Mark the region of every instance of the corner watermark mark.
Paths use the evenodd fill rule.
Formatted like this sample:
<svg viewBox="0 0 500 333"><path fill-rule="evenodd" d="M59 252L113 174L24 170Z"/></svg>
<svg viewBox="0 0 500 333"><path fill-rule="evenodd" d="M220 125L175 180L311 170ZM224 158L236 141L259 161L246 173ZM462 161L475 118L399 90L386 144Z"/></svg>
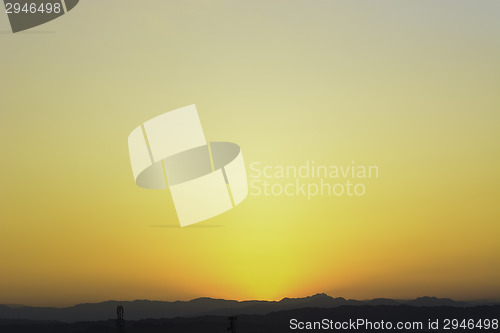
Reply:
<svg viewBox="0 0 500 333"><path fill-rule="evenodd" d="M71 11L79 2L79 0L4 0L5 12L7 14L13 33L23 31L44 24L57 18Z"/></svg>

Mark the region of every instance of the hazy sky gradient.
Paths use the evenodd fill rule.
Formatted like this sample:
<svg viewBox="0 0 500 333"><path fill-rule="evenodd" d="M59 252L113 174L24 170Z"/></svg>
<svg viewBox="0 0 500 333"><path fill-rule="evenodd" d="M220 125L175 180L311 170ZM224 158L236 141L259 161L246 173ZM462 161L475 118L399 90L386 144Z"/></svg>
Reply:
<svg viewBox="0 0 500 333"><path fill-rule="evenodd" d="M358 299L380 297L407 298L428 295L460 299L500 298L500 205L500 94L500 1L283 1L177 1L85 0L64 17L26 32L11 35L6 14L0 13L0 138L0 302L56 306L113 299L188 299L201 296L237 299L275 299L304 296L318 292ZM361 198L248 197L238 208L192 228L153 227L178 224L169 191L145 191L134 184L128 156L127 137L137 125L159 114L189 104L196 104L208 141L231 141L240 144L247 167L253 160L266 164L300 164L312 159L319 164L377 164L381 176L367 185L367 194Z"/></svg>

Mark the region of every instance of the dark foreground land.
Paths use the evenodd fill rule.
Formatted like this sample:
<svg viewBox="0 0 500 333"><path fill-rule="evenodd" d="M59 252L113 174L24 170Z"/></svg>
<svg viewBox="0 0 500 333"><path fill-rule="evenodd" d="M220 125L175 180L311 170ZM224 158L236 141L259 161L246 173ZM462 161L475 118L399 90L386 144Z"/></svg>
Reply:
<svg viewBox="0 0 500 333"><path fill-rule="evenodd" d="M440 332L500 332L500 330L494 323L500 319L500 305L492 305L465 307L453 307L445 306L429 307L402 305L373 305L349 306L330 308L305 308L274 312L263 315L237 315L235 331L239 333L290 332ZM37 332L42 333L113 332L142 333L165 332L194 333L211 332L215 333L230 332L228 316L216 316L212 315L187 318L155 319L130 320L125 322L123 331L119 329L115 320L69 323L49 321L35 321L0 319L0 333L14 333ZM383 321L387 327L378 329L363 326L347 329L338 329L326 327L313 329L299 329L297 325L314 325L314 322L342 322L357 321L359 318L375 326ZM388 322L395 326L399 322L415 325L422 322L422 329L387 329ZM429 321L439 323L439 329L429 329L428 325ZM467 328L459 327L453 330L453 319L458 320L458 325L466 324ZM294 318L296 325L297 329L291 329L291 322ZM449 329L445 329L446 320L450 320Z"/></svg>

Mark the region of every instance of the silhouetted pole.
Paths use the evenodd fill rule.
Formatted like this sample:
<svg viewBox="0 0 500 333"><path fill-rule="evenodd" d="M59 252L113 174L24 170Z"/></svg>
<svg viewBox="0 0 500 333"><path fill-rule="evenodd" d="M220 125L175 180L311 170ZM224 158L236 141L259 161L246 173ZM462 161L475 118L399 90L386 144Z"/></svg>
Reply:
<svg viewBox="0 0 500 333"><path fill-rule="evenodd" d="M236 333L236 324L237 316L230 316L228 317L229 321L229 326L227 330L232 333Z"/></svg>
<svg viewBox="0 0 500 333"><path fill-rule="evenodd" d="M125 332L125 326L124 313L124 309L121 305L117 307L117 318L116 322L117 328L119 333L121 333Z"/></svg>

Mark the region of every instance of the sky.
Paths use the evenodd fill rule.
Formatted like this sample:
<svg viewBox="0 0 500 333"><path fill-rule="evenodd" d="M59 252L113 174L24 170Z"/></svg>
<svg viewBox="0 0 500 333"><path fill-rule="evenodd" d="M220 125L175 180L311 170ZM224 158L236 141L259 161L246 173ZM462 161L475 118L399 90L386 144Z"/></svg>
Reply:
<svg viewBox="0 0 500 333"><path fill-rule="evenodd" d="M500 299L500 175L500 61L500 3L496 1L366 1L303 0L211 1L197 0L175 1L87 0L59 19L27 31L12 35L6 14L0 13L0 297L0 304L59 306L116 299L186 300L203 296L238 300L301 297L321 292L347 298L413 298L424 295L460 299ZM377 165L379 177L367 180L364 196L248 196L240 205L225 213L192 227L180 228L169 190L144 190L134 184L126 140L131 131L143 122L165 112L195 103L208 141L230 141L240 145L250 181L253 173L249 165L302 165L311 160L318 165Z"/></svg>

